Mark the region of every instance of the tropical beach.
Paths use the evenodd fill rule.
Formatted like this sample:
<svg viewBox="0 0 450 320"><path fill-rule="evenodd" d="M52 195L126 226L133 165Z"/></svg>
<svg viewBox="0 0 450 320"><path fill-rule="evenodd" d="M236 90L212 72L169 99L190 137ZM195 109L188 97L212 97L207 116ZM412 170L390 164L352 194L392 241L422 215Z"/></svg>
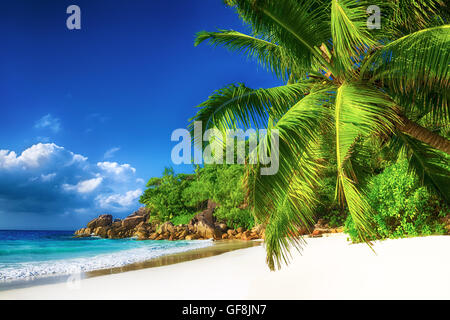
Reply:
<svg viewBox="0 0 450 320"><path fill-rule="evenodd" d="M0 27L5 50L1 50L0 139L0 299L191 299L450 299L450 93L450 7L444 0L390 1L332 0L194 0L177 2L85 0L66 6L59 1L6 0L0 13Z"/></svg>
<svg viewBox="0 0 450 320"><path fill-rule="evenodd" d="M95 277L82 280L78 283L61 283L14 290L0 291L0 299L181 299L185 300L238 299L450 299L449 284L450 253L447 249L450 244L450 237L436 236L381 241L373 244L376 254L365 244L352 245L347 242L345 235L340 234L328 237L307 239L307 244L301 254L293 252L292 263L278 272L271 272L264 264L265 257L264 248L260 246L238 250L211 257L164 266Z"/></svg>

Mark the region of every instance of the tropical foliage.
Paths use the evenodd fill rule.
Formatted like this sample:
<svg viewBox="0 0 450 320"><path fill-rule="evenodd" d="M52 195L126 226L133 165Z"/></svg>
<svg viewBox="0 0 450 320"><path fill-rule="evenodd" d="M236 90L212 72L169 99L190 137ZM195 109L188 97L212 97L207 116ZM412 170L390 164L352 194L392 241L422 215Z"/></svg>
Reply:
<svg viewBox="0 0 450 320"><path fill-rule="evenodd" d="M382 173L372 178L368 187L367 197L370 204L377 213L370 218L375 234L371 239L395 238L399 237L437 234L441 234L445 233L444 227L439 220L450 212L447 205L434 194L420 184L417 177L409 174L407 161L403 160L389 167ZM359 241L356 228L350 215L348 217L345 224L347 233L349 234L353 241Z"/></svg>
<svg viewBox="0 0 450 320"><path fill-rule="evenodd" d="M189 223L195 214L206 208L207 200L212 200L220 205L215 212L216 219L221 222L226 222L228 226L235 228L241 227L248 228L254 226L254 219L249 210L245 206L244 200L243 179L244 170L243 166L223 165L208 165L202 168L198 168L194 174L175 174L172 168L165 169L162 177L151 178L144 193L139 201L151 209L151 220L156 223L170 221L176 225Z"/></svg>
<svg viewBox="0 0 450 320"><path fill-rule="evenodd" d="M376 232L371 225L373 208L364 191L366 176L364 165L370 156L369 146L377 144L392 159L406 156L409 172L416 175L419 183L433 190L448 202L450 183L446 154L450 154L450 141L443 135L449 128L449 82L450 40L449 9L443 1L421 0L365 1L359 0L227 0L227 4L233 8L251 30L249 35L232 30L204 31L197 33L195 45L205 42L241 53L255 60L287 84L283 86L265 89L251 89L240 83L230 85L216 91L203 103L192 121L202 121L204 131L214 126L221 130L253 127L279 131L280 166L277 175L259 175L260 164L246 166L245 184L248 203L256 219L266 225L267 262L271 268L279 267L284 262L288 262L290 247L298 248L303 243L299 230L311 223L315 210L320 204L319 193L327 170L334 167L335 179L335 196L344 210L348 210L354 225L354 236L361 240L370 240ZM371 5L378 5L382 11L381 29L368 30L366 9ZM331 138L334 154L330 157L323 152ZM272 152L270 143L265 143L268 153Z"/></svg>

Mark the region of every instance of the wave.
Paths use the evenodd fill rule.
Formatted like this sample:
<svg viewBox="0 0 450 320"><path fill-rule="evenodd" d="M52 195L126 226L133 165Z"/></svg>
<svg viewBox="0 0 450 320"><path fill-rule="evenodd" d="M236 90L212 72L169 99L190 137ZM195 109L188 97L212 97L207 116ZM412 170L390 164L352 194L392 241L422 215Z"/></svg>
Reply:
<svg viewBox="0 0 450 320"><path fill-rule="evenodd" d="M174 241L176 242L156 241L142 247L101 254L90 257L81 257L69 259L46 261L39 261L12 263L0 263L0 282L7 282L17 280L29 280L42 277L55 276L61 276L75 274L97 270L121 267L129 264L146 261L157 257L207 247L213 245L212 240L202 240L200 241Z"/></svg>

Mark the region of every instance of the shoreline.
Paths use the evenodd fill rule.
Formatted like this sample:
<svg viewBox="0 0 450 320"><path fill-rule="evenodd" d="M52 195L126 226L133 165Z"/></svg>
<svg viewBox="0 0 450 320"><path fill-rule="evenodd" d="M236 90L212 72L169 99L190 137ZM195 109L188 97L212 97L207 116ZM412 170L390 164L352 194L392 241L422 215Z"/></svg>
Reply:
<svg viewBox="0 0 450 320"><path fill-rule="evenodd" d="M159 256L146 260L132 263L118 267L105 268L79 273L81 274L64 274L44 276L27 279L19 279L2 282L0 282L0 293L5 291L30 288L38 286L54 284L66 283L75 279L82 280L105 275L115 274L149 268L160 267L173 264L200 259L217 255L227 252L240 249L261 245L261 241L225 240L219 240L217 241L212 241L212 245L204 247L192 249L185 251Z"/></svg>
<svg viewBox="0 0 450 320"><path fill-rule="evenodd" d="M448 271L450 267L450 236L434 236L374 241L373 246L375 253L365 244L349 244L344 233L331 236L305 239L307 243L300 254L292 251L291 263L278 271L271 272L265 264L265 253L263 245L228 252L218 255L164 266L93 277L79 281L76 286L70 287L65 284L55 284L0 292L0 299L167 299L196 300L209 299L389 299L450 299L450 275Z"/></svg>

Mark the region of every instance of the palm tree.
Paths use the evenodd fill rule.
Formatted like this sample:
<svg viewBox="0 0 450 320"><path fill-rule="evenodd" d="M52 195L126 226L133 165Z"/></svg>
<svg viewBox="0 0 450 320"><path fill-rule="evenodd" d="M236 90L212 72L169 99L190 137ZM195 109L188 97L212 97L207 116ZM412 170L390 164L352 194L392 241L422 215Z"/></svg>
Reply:
<svg viewBox="0 0 450 320"><path fill-rule="evenodd" d="M249 203L258 221L266 224L265 242L269 267L273 269L289 261L289 248L300 248L302 244L301 230L312 221L321 172L326 164L321 147L325 135L332 134L334 138L337 181L336 197L348 210L358 228L362 241L372 231L367 216L373 212L364 195L358 165L366 147L378 140L394 154L407 156L411 172L418 175L424 184L438 191L447 202L450 193L449 168L450 141L438 133L425 127L431 124L435 128L449 127L449 97L450 25L446 24L450 15L443 1L421 0L396 0L378 4L382 12L381 29L368 30L366 9L378 1L347 0L229 0L225 3L234 8L242 19L251 29L250 35L231 30L203 31L197 34L195 45L207 41L214 46L220 45L256 60L287 85L265 89L251 89L240 83L217 90L203 103L192 121L202 121L204 130L215 127L221 130L254 126L279 131L279 172L271 176L259 176L258 165L248 165L246 179ZM266 141L269 153L271 143Z"/></svg>

